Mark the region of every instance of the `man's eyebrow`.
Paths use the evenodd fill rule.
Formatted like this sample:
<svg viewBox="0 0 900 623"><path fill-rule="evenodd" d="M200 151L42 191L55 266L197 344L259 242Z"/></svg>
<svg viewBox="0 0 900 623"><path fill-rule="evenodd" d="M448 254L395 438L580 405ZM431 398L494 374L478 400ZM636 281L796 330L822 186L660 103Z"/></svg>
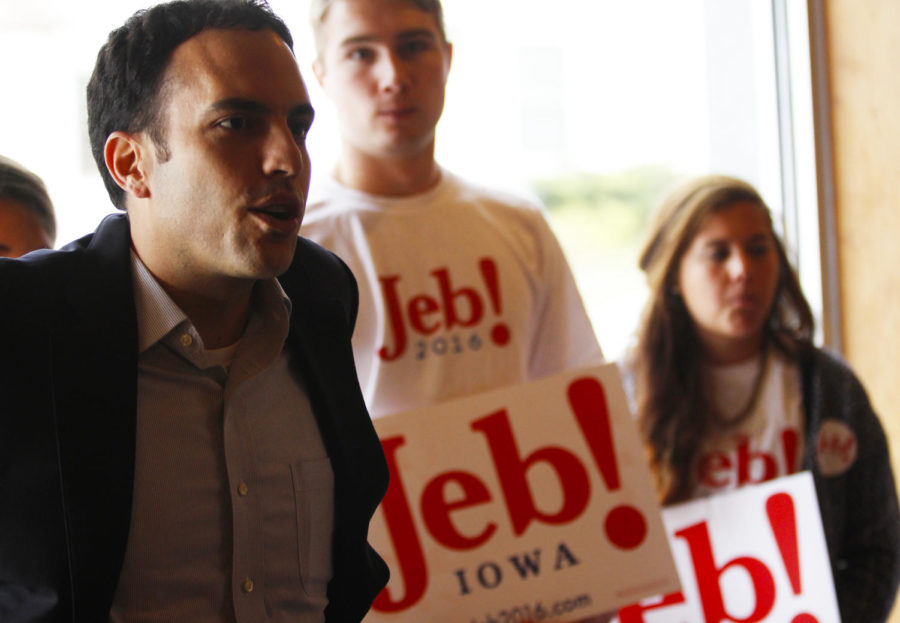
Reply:
<svg viewBox="0 0 900 623"><path fill-rule="evenodd" d="M437 40L439 37L432 30L425 28L420 29L411 29L402 31L392 37L395 40L406 40L423 38L427 38ZM360 44L376 42L382 40L382 36L371 34L360 34L362 35L351 36L341 41L341 47L351 46Z"/></svg>
<svg viewBox="0 0 900 623"><path fill-rule="evenodd" d="M304 103L296 106L292 108L289 112L289 117L308 117L313 118L315 115L315 111L313 106L309 103Z"/></svg>
<svg viewBox="0 0 900 623"><path fill-rule="evenodd" d="M256 100L241 98L226 98L212 103L209 109L214 112L235 111L258 112L269 112L269 107Z"/></svg>
<svg viewBox="0 0 900 623"><path fill-rule="evenodd" d="M240 111L244 112L263 113L263 114L271 112L270 107L258 101L244 98L227 98L214 102L210 107L210 111L215 112ZM309 102L305 102L291 108L288 115L293 117L304 116L314 117L314 111L313 106Z"/></svg>
<svg viewBox="0 0 900 623"><path fill-rule="evenodd" d="M424 29L412 29L403 31L396 35L395 39L403 40L423 38L438 39L438 34L431 30L422 28Z"/></svg>

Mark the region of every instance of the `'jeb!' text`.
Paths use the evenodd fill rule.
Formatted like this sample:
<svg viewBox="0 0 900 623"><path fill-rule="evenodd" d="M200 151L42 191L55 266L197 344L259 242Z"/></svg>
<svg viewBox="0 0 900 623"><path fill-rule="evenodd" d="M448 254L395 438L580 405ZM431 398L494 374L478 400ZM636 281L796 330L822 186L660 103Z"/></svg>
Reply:
<svg viewBox="0 0 900 623"><path fill-rule="evenodd" d="M500 528L499 522L505 520L514 536L522 536L533 521L550 525L563 525L573 522L585 512L593 495L589 467L572 450L560 445L545 445L522 452L507 409L501 409L469 421L469 430L483 436L500 489L493 492L477 473L453 469L437 473L426 481L421 491L407 491L398 462L398 455L406 442L404 434L383 438L382 444L391 475L389 487L380 507L397 557L396 575L401 579L405 592L398 596L396 586L390 585L379 594L373 606L377 612L397 612L410 608L424 596L429 582L429 571L414 512L420 509L422 525L436 542L449 550L464 551L477 549L493 538ZM613 441L610 417L604 389L596 379L586 377L574 380L567 388L568 403L592 459L608 491L618 491L622 486ZM644 542L648 526L643 514L633 506L622 504L610 508L599 532L617 549L634 549ZM550 468L557 475L561 500L559 507L553 510L540 508L534 498L528 476L529 470ZM455 570L461 594L471 593L475 581L484 588L495 588L503 579L502 567L494 561L488 561L473 570ZM501 500L505 511L484 522L477 533L465 533L457 527L453 517L466 509L491 503ZM539 575L539 552L530 556L513 556L510 562L518 576L523 579L529 574ZM555 569L579 564L575 554L563 543L555 551Z"/></svg>
<svg viewBox="0 0 900 623"><path fill-rule="evenodd" d="M456 327L469 328L478 325L485 316L485 301L481 293L474 287L454 287L448 267L441 267L430 272L437 286L437 296L421 293L411 297L406 301L402 300L399 290L400 275L379 276L380 283L388 315L389 334L384 345L377 352L383 361L392 361L401 357L407 350L409 343L409 332L427 337L441 330L449 331ZM487 296L488 305L495 316L499 316L502 311L498 273L494 259L482 258L478 264ZM511 339L510 331L506 323L498 322L491 328L490 341L499 346L505 346Z"/></svg>

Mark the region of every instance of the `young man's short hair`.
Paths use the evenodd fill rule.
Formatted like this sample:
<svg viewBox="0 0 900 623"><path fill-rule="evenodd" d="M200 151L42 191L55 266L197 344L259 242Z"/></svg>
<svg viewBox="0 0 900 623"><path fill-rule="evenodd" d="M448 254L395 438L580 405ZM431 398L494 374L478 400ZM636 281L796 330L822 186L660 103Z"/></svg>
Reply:
<svg viewBox="0 0 900 623"><path fill-rule="evenodd" d="M310 5L310 19L315 41L317 53L321 56L322 50L322 43L321 30L330 8L337 0L311 0ZM444 23L442 6L440 0L403 0L413 4L421 11L431 14L434 18L438 28L439 33L445 42L447 38Z"/></svg>
<svg viewBox="0 0 900 623"><path fill-rule="evenodd" d="M87 88L88 128L92 152L112 202L120 209L125 208L125 193L116 183L106 168L103 152L106 140L114 131L135 132L147 131L161 151L160 157L163 161L168 158L162 116L165 100L165 87L161 81L171 55L178 46L204 30L215 29L272 30L293 50L293 41L289 30L282 20L274 14L264 0L175 0L136 13L121 27L111 32L106 43L99 52L94 70Z"/></svg>

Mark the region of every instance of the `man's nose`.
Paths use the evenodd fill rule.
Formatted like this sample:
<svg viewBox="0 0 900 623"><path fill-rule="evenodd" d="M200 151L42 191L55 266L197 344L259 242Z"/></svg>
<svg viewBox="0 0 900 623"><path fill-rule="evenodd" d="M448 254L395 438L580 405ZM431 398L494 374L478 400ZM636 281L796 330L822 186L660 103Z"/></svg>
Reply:
<svg viewBox="0 0 900 623"><path fill-rule="evenodd" d="M408 69L405 62L400 56L393 52L387 52L379 59L378 70L378 77L381 90L389 92L401 92L406 90L409 86L410 79Z"/></svg>
<svg viewBox="0 0 900 623"><path fill-rule="evenodd" d="M263 161L263 169L266 176L277 175L292 177L298 175L307 164L308 158L303 144L298 142L293 132L286 122L273 125L267 135L264 146Z"/></svg>

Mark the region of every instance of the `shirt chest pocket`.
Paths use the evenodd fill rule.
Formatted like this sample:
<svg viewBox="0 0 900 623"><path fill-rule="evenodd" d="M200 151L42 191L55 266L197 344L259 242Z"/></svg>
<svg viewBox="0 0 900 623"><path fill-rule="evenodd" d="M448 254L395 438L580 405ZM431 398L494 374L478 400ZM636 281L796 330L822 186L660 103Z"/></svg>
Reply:
<svg viewBox="0 0 900 623"><path fill-rule="evenodd" d="M310 595L323 591L332 575L332 541L334 525L334 476L329 458L325 457L320 459L297 461L291 464L291 470L296 518L298 557L300 579L304 592Z"/></svg>

